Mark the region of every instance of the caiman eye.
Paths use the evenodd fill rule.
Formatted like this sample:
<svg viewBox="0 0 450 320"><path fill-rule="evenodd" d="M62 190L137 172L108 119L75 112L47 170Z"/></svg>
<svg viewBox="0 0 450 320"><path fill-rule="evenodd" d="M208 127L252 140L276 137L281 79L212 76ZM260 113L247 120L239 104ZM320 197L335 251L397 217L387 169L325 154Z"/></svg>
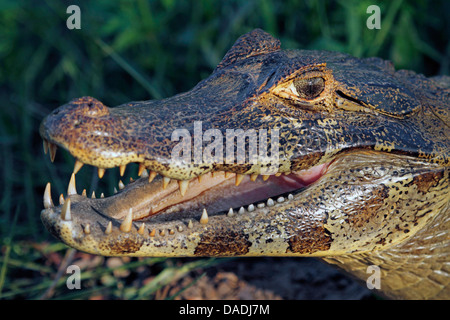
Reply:
<svg viewBox="0 0 450 320"><path fill-rule="evenodd" d="M313 77L315 78L303 79L297 79L293 81L293 85L299 98L307 100L314 99L321 94L325 87L325 82L323 78L319 77Z"/></svg>
<svg viewBox="0 0 450 320"><path fill-rule="evenodd" d="M326 90L326 82L325 78L319 75L312 75L308 76L298 77L286 82L281 84L274 88L272 92L276 95L282 98L290 100L294 105L300 105L304 107L311 107L316 100L321 98L322 93Z"/></svg>

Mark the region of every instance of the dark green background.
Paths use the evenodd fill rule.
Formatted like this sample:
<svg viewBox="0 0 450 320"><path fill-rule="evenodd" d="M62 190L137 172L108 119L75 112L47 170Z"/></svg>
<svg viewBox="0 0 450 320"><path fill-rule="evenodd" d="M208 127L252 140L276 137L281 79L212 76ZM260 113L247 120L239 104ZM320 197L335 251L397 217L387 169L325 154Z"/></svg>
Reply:
<svg viewBox="0 0 450 320"><path fill-rule="evenodd" d="M158 99L188 90L208 75L239 36L255 28L262 28L281 40L283 48L321 49L346 52L359 57L376 56L391 60L397 68L408 68L427 75L449 74L450 50L450 1L374 1L279 1L210 1L206 0L186 1L167 0L159 1L27 1L1 0L0 5L0 157L1 184L0 244L2 252L0 263L0 297L5 299L24 298L31 299L41 297L55 276L57 262L49 263L49 257L64 256L67 248L53 239L42 226L39 217L44 186L51 180L54 200L57 194L64 193L73 167L73 159L65 152L59 150L54 165L44 156L37 126L43 117L53 109L74 98L86 95L94 96L110 107L134 100ZM71 4L78 4L81 9L81 30L67 30L66 25L66 7ZM366 27L367 7L374 4L381 8L381 30L370 30ZM161 275L166 270L174 270L173 260L131 260L130 269L140 262L159 266L153 270ZM86 166L80 172L79 185L90 186L93 169ZM99 188L109 193L118 175L113 172L107 175ZM64 282L59 281L50 297L75 297L64 290ZM153 297L155 290L133 291L126 298ZM99 274L90 274L90 288L95 291ZM109 297L117 297L116 281L105 295ZM187 270L198 268L200 261L186 266ZM84 298L90 295L85 289L78 297ZM203 260L204 265L218 262Z"/></svg>

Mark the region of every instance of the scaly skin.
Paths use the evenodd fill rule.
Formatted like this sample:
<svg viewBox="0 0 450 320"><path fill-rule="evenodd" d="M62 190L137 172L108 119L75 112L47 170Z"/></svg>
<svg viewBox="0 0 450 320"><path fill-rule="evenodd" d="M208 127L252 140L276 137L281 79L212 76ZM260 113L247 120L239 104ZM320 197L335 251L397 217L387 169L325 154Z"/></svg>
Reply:
<svg viewBox="0 0 450 320"><path fill-rule="evenodd" d="M82 163L97 166L101 177L105 168L121 166L122 170L131 162L139 163L144 178L129 184L112 197L93 199L77 194L73 174L64 205L54 206L48 183L44 198L43 223L52 234L74 248L100 255L159 256L314 256L336 264L364 280L368 277L366 266L374 264L381 268L381 289L385 295L395 298L450 298L449 252L450 233L449 210L450 118L449 114L450 80L446 77L429 79L409 71L395 71L388 62L376 58L358 59L344 54L319 51L281 51L279 41L259 29L241 36L210 76L190 91L165 100L134 102L110 109L94 98L86 97L75 100L57 109L42 121L40 132L53 159L57 145L66 149L77 159L76 172ZM211 148L218 137L228 138L227 129L267 132L268 150L278 151L278 158L260 157L255 161L229 161L226 147ZM183 140L190 153L183 153L184 159L174 158L173 151L182 145L171 135L177 129L190 134L191 140ZM239 144L239 136L232 143L235 153L250 151L245 144ZM213 132L214 140L203 138L203 145L194 139L200 133ZM286 186L294 180L302 182L291 188ZM231 186L235 178L238 187Z"/></svg>

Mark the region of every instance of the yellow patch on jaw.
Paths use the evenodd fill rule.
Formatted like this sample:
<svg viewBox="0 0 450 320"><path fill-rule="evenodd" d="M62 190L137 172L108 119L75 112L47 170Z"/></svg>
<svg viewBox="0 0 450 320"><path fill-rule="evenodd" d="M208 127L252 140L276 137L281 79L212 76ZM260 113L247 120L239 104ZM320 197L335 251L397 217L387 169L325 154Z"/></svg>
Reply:
<svg viewBox="0 0 450 320"><path fill-rule="evenodd" d="M395 143L393 142L381 141L383 142L377 142L375 145L374 150L379 151L385 151L390 152L393 150L395 150Z"/></svg>

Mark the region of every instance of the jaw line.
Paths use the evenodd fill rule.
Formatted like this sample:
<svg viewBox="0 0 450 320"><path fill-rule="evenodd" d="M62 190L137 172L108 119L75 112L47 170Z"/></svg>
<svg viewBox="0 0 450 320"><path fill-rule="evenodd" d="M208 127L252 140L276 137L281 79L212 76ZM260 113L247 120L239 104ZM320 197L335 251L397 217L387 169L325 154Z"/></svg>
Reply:
<svg viewBox="0 0 450 320"><path fill-rule="evenodd" d="M250 175L245 175L239 186L235 186L235 174L229 174L225 177L224 171L203 175L201 183L195 179L191 180L187 192L182 196L179 191L177 182L173 179L164 189L163 184L163 178L158 178L149 183L146 178L141 178L125 186L115 195L105 198L92 199L74 194L68 196L71 200L73 213L84 215L81 211L91 212L85 216L87 221L96 221L91 215L117 220L124 220L131 208L133 213L132 220L150 223L155 223L197 218L201 215L204 208L210 216L224 216L231 209L235 212L258 207L267 206L268 200L276 202L278 198L287 200L288 194L294 194L298 193L310 184L319 179L326 171L330 163L325 163L308 169L286 175L271 176L265 181L260 177L251 182ZM62 204L58 207L46 208L53 211L61 212Z"/></svg>
<svg viewBox="0 0 450 320"><path fill-rule="evenodd" d="M123 218L128 212L130 207L133 207L133 220L151 221L153 219L171 219L195 216L201 213L204 208L211 214L222 212L227 212L230 208L238 210L242 207L246 207L252 204L255 206L259 203L264 203L270 198L277 199L280 195L297 192L320 178L326 165L319 165L313 175L302 172L276 177L272 176L264 182L261 177L252 182L249 175L245 175L239 186L235 186L235 175L231 174L226 177L223 172L205 175L200 184L196 179L190 180L189 187L183 197L180 193L177 183L173 180L164 190L162 179L153 182L149 185L146 181L137 181L135 185L125 188L115 196L108 198L109 205L103 209L107 215L117 218Z"/></svg>

